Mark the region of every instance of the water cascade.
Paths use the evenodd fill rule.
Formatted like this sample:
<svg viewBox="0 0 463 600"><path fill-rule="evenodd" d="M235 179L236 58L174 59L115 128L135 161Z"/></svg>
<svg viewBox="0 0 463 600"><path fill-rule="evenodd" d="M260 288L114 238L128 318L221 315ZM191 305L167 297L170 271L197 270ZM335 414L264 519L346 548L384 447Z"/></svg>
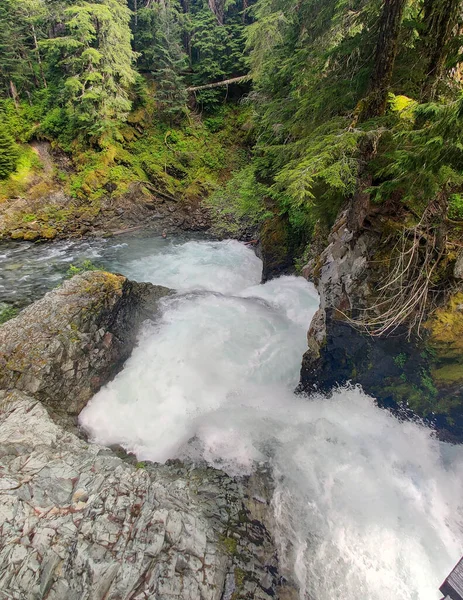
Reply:
<svg viewBox="0 0 463 600"><path fill-rule="evenodd" d="M261 263L248 248L237 242L192 242L173 244L160 253L135 258L125 263L123 272L130 277L176 287L178 294L165 300L158 322L144 326L138 345L122 372L95 396L79 419L93 440L105 444L119 443L142 459L161 461L175 457L204 460L235 475L246 475L260 465L270 465L276 485L273 500L280 553L300 586L301 597L316 600L385 600L432 600L438 598L437 585L463 551L461 523L463 503L463 449L438 442L427 428L415 423L398 421L357 388L338 389L330 399L320 397L304 398L293 394L310 319L319 303L314 287L300 277L281 277L260 286Z"/></svg>

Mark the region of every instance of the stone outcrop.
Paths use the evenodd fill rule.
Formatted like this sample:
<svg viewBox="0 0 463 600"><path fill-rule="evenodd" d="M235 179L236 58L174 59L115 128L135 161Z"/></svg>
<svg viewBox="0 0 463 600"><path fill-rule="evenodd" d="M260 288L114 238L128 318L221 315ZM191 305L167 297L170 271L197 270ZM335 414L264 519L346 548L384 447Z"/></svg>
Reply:
<svg viewBox="0 0 463 600"><path fill-rule="evenodd" d="M461 251L458 256L455 264L454 271L454 275L456 279L462 280L463 278L463 251Z"/></svg>
<svg viewBox="0 0 463 600"><path fill-rule="evenodd" d="M269 512L268 501L261 496L250 496L245 482L236 481L219 471L209 468L194 468L175 463L164 466L124 461L108 449L87 443L54 423L41 403L19 392L3 393L0 416L0 588L8 598L16 600L117 600L121 599L194 600L220 600L296 598L295 591L279 577L276 553L269 534L262 521L257 519L254 504Z"/></svg>
<svg viewBox="0 0 463 600"><path fill-rule="evenodd" d="M352 321L362 315L362 310L373 306L386 274L388 245L384 243L380 220L376 225L355 235L348 229L346 212L341 214L329 237L327 247L303 269L303 274L316 282L320 296L320 308L312 320L308 334L308 349L303 358L300 389L309 392L315 390L328 392L335 386L349 382L360 385L382 405L403 411L408 409L430 421L440 429L442 435L451 439L463 439L463 354L461 344L463 332L463 296L455 280L455 291L440 308L428 317L422 337L409 333L405 326L400 327L390 336L373 337L360 327L353 326Z"/></svg>
<svg viewBox="0 0 463 600"><path fill-rule="evenodd" d="M98 271L89 271L73 278L24 310L15 318L9 321L0 328L0 389L7 390L17 389L33 395L51 409L54 414L77 415L100 386L114 375L130 354L135 343L138 324L156 311L157 301L170 292L167 288L128 281L125 277Z"/></svg>
<svg viewBox="0 0 463 600"><path fill-rule="evenodd" d="M271 483L265 473L237 480L216 469L173 462L165 465L138 463L121 450L105 448L84 440L62 415L76 415L97 388L114 375L133 348L139 323L155 314L159 299L170 292L165 288L131 282L124 277L102 272L90 272L75 276L0 328L0 590L11 600L195 600L297 600L297 590L279 574L278 556L272 539Z"/></svg>

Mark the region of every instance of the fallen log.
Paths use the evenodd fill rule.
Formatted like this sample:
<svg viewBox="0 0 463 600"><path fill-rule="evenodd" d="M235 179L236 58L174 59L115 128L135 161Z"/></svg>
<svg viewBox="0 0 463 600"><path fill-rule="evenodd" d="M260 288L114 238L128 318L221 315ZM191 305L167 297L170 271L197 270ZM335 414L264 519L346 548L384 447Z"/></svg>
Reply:
<svg viewBox="0 0 463 600"><path fill-rule="evenodd" d="M194 86L186 88L188 92L194 92L202 90L215 88L217 87L226 86L230 84L242 82L251 79L250 75L241 76L221 81L207 84L199 86Z"/></svg>

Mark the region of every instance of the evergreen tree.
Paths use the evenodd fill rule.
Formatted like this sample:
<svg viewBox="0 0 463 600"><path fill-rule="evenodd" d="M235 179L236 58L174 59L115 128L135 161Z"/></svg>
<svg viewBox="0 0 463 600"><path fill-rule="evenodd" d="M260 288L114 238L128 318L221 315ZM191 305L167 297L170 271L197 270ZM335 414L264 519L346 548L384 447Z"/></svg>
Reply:
<svg viewBox="0 0 463 600"><path fill-rule="evenodd" d="M183 75L188 67L188 58L182 46L182 33L180 7L175 1L166 0L141 9L137 12L137 25L135 41L136 47L139 51L139 64L143 71L152 73L156 86L156 100L162 114L170 121L178 119L185 113L187 101L187 93Z"/></svg>
<svg viewBox="0 0 463 600"><path fill-rule="evenodd" d="M15 171L18 159L18 149L12 137L4 124L0 123L0 179L6 179L9 175Z"/></svg>
<svg viewBox="0 0 463 600"><path fill-rule="evenodd" d="M366 120L383 115L386 110L388 95L390 88L395 61L398 50L398 42L403 14L405 8L406 0L385 0L379 22L374 64L367 98L363 101L359 119Z"/></svg>
<svg viewBox="0 0 463 600"><path fill-rule="evenodd" d="M452 43L455 37L455 31L458 21L462 22L463 16L463 10L460 0L424 0L424 13L423 42L425 53L425 66L422 84L422 96L424 100L433 100L437 93L438 87L446 67L446 61L451 51ZM461 49L456 46L457 54Z"/></svg>
<svg viewBox="0 0 463 600"><path fill-rule="evenodd" d="M60 64L66 77L64 84L65 99L69 107L69 115L75 126L76 130L96 141L101 140L103 135L117 128L117 124L125 119L131 107L129 96L130 86L134 83L136 74L133 68L134 54L131 47L130 14L124 0L102 0L98 3L79 2L65 10L67 34L48 41L47 45L50 50L58 50L61 56Z"/></svg>
<svg viewBox="0 0 463 600"><path fill-rule="evenodd" d="M28 25L21 13L23 3L19 0L3 0L0 5L0 84L5 94L11 96L16 104L24 92L30 92L35 86L39 85L36 66L37 57L34 53Z"/></svg>
<svg viewBox="0 0 463 600"><path fill-rule="evenodd" d="M191 34L191 66L193 73L191 79L193 85L198 86L227 79L246 74L248 70L247 61L245 57L245 40L244 31L246 27L246 14L241 12L241 8L233 2L227 3L201 0L197 0L192 6L189 14L188 27ZM197 93L197 101L207 108L213 107L225 93L223 88L205 90Z"/></svg>
<svg viewBox="0 0 463 600"><path fill-rule="evenodd" d="M176 11L168 1L161 3L158 11L159 27L159 36L156 42L154 52L154 75L157 86L156 99L163 113L170 119L177 118L185 113L187 100L186 88L182 74L186 70L188 63L187 57L181 45L181 32Z"/></svg>

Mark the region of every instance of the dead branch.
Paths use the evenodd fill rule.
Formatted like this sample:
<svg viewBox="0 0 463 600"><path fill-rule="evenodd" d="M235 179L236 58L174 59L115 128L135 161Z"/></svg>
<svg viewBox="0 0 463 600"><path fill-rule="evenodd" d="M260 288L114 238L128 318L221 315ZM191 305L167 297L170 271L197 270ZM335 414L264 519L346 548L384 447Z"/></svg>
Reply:
<svg viewBox="0 0 463 600"><path fill-rule="evenodd" d="M378 299L373 305L361 311L361 316L357 318L346 317L350 323L369 332L373 336L382 336L391 334L402 326L407 326L409 334L414 330L419 336L425 315L427 314L433 299L439 292L436 282L436 272L444 256L447 243L445 227L445 216L447 208L447 199L442 195L428 205L417 224L411 227L403 227L391 252L391 266L385 282L379 289Z"/></svg>

